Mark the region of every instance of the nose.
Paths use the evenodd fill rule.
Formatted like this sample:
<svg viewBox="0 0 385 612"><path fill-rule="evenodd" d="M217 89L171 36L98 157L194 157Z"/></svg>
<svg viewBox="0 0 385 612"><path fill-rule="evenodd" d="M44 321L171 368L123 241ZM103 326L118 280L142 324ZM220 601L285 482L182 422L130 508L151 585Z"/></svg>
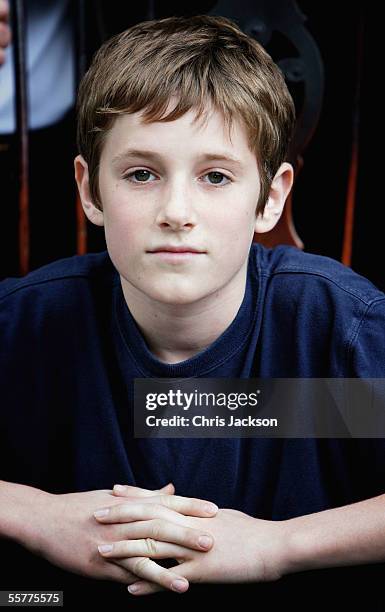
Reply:
<svg viewBox="0 0 385 612"><path fill-rule="evenodd" d="M193 197L185 181L177 184L173 184L162 194L157 217L157 222L160 227L170 227L177 230L186 227L193 227L196 223L196 213L193 204Z"/></svg>

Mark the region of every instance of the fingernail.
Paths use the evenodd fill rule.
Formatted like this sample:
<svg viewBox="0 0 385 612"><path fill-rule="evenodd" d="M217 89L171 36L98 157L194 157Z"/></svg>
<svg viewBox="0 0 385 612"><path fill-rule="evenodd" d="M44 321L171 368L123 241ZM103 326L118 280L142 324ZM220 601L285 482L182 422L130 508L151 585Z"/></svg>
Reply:
<svg viewBox="0 0 385 612"><path fill-rule="evenodd" d="M186 581L180 580L179 579L172 582L171 586L174 591L181 592L185 591L188 584Z"/></svg>
<svg viewBox="0 0 385 612"><path fill-rule="evenodd" d="M218 512L218 508L215 504L209 503L204 506L204 510L205 512L210 514Z"/></svg>
<svg viewBox="0 0 385 612"><path fill-rule="evenodd" d="M119 492L124 492L125 490L125 486L117 484L115 486L114 484L113 490Z"/></svg>
<svg viewBox="0 0 385 612"><path fill-rule="evenodd" d="M109 512L109 509L102 509L94 512L94 517L99 518L101 518L107 516Z"/></svg>
<svg viewBox="0 0 385 612"><path fill-rule="evenodd" d="M134 593L139 591L141 587L134 584L127 587L127 588L130 593Z"/></svg>
<svg viewBox="0 0 385 612"><path fill-rule="evenodd" d="M111 552L113 548L113 545L107 544L106 545L102 545L98 546L98 549L100 553L104 553Z"/></svg>
<svg viewBox="0 0 385 612"><path fill-rule="evenodd" d="M207 536L200 536L198 540L199 545L203 548L207 548L212 545L212 541L211 537Z"/></svg>

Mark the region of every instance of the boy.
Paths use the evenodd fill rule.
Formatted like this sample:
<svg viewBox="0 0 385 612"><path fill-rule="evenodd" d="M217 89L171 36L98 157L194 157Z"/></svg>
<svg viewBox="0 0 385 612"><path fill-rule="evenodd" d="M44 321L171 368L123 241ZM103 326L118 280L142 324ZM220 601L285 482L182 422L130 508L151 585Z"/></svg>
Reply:
<svg viewBox="0 0 385 612"><path fill-rule="evenodd" d="M108 41L99 51L81 85L79 96L78 139L80 154L75 160L75 174L85 214L92 223L104 227L108 252L64 259L18 279L4 281L1 292L2 376L2 488L1 533L11 540L7 554L21 567L34 573L30 588L53 586L73 596L74 584L86 587L86 597L127 605L116 585L96 585L95 578L127 583L136 595L179 588L190 599L203 593L253 594L257 604L281 605L298 596L298 588L310 585L325 606L324 581L338 589L333 601L360 603L362 583L370 590L363 595L367 609L381 609L374 586L382 576L385 553L384 449L382 440L287 439L135 439L132 431L133 379L148 377L263 377L383 377L385 368L385 296L371 283L335 261L282 246L271 251L251 242L255 233L270 231L278 220L293 182L293 169L285 160L294 121L294 108L282 76L264 50L226 18L199 16L141 23ZM220 509L204 515L204 503L191 498L213 501ZM119 481L132 487L120 492L109 488ZM206 549L198 544L200 534L209 537ZM175 488L156 491L171 480ZM42 558L29 558L23 547ZM86 577L76 583L73 572ZM195 583L211 585L203 592ZM135 596L137 606L148 598ZM15 556L13 541L22 546Z"/></svg>

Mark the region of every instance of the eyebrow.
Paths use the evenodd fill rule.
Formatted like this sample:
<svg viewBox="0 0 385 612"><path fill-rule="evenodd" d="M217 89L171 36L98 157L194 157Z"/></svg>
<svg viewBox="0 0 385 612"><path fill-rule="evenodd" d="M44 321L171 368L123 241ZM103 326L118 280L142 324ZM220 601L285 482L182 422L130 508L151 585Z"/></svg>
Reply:
<svg viewBox="0 0 385 612"><path fill-rule="evenodd" d="M162 155L154 151L148 150L142 150L129 148L115 156L112 161L113 165L123 160L134 158L151 159L155 161L162 161ZM222 161L226 161L239 166L242 167L242 162L239 160L224 152L206 152L199 156L199 161L211 161L215 160Z"/></svg>

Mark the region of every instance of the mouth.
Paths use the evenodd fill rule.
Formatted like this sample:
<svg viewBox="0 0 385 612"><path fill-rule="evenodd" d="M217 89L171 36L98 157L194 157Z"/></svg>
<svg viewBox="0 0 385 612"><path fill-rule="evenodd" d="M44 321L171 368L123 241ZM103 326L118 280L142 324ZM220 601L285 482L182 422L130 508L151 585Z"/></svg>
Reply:
<svg viewBox="0 0 385 612"><path fill-rule="evenodd" d="M200 256L204 255L205 252L196 250L192 248L186 247L177 247L173 248L167 247L163 247L154 251L147 251L147 253L160 260L170 263L178 263L190 261L195 260Z"/></svg>
<svg viewBox="0 0 385 612"><path fill-rule="evenodd" d="M164 252L175 253L194 253L199 254L204 252L197 248L188 246L174 246L162 245L162 246L147 252L152 253Z"/></svg>

